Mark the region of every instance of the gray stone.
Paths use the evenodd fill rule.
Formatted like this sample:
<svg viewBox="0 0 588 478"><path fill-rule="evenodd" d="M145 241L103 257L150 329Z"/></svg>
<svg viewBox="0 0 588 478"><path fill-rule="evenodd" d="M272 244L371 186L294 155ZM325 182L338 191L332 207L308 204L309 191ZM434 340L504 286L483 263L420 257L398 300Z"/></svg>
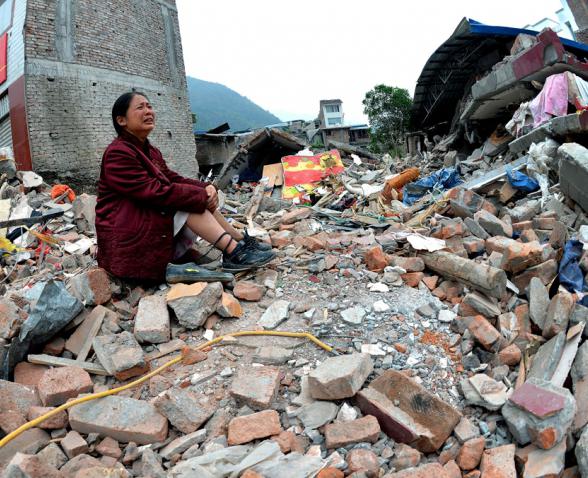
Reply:
<svg viewBox="0 0 588 478"><path fill-rule="evenodd" d="M358 390L362 387L367 378L373 370L373 362L369 355L365 354L352 354L328 358L309 374L309 386L311 396L316 399L333 400L348 398L354 396Z"/></svg>
<svg viewBox="0 0 588 478"><path fill-rule="evenodd" d="M565 400L563 408L549 416L539 417L532 413L517 406L509 399L502 408L502 414L510 431L519 444L524 445L531 442L538 447L544 449L551 448L564 439L572 424L576 411L576 402L569 390L553 385L547 381L530 377L526 382L561 396Z"/></svg>
<svg viewBox="0 0 588 478"><path fill-rule="evenodd" d="M134 334L138 341L142 343L151 343L155 344L169 342L170 338L170 317L166 302L165 297L160 295L145 296L139 301L138 310L135 319L134 330Z"/></svg>
<svg viewBox="0 0 588 478"><path fill-rule="evenodd" d="M305 427L311 429L316 429L332 421L337 415L339 408L336 404L326 401L316 401L309 405L302 407L300 411L298 411L297 416L302 422Z"/></svg>
<svg viewBox="0 0 588 478"><path fill-rule="evenodd" d="M36 454L44 462L42 463L47 463L55 468L60 469L68 460L68 459L59 446L55 443L51 443Z"/></svg>
<svg viewBox="0 0 588 478"><path fill-rule="evenodd" d="M514 223L522 222L532 220L535 216L541 212L541 204L539 200L532 200L508 210L508 214L511 218Z"/></svg>
<svg viewBox="0 0 588 478"><path fill-rule="evenodd" d="M285 363L292 358L292 350L281 347L275 346L264 346L257 349L253 356L253 360L260 363L268 365L280 365Z"/></svg>
<svg viewBox="0 0 588 478"><path fill-rule="evenodd" d="M34 454L49 443L51 438L47 432L38 428L34 428L27 430L0 448L0 469L2 469L13 457L16 453Z"/></svg>
<svg viewBox="0 0 588 478"><path fill-rule="evenodd" d="M33 406L41 406L41 402L37 395L32 387L28 387L19 383L12 382L0 379L0 413L11 411L15 411L26 417L30 408Z"/></svg>
<svg viewBox="0 0 588 478"><path fill-rule="evenodd" d="M203 443L206 438L207 432L205 428L192 433L178 437L163 448L159 453L163 459L169 460L173 455L180 454L196 444Z"/></svg>
<svg viewBox="0 0 588 478"><path fill-rule="evenodd" d="M167 437L168 425L167 419L158 412L155 407L146 401L120 396L109 396L76 405L69 410L69 422L72 429L84 434L99 433L124 443L133 442L140 444L147 444L162 441Z"/></svg>
<svg viewBox="0 0 588 478"><path fill-rule="evenodd" d="M142 374L147 371L149 366L145 360L144 352L132 333L125 331L118 334L98 336L94 338L93 343L94 351L100 362L106 370L120 380L125 380L131 377Z"/></svg>
<svg viewBox="0 0 588 478"><path fill-rule="evenodd" d="M260 410L269 409L278 392L280 381L280 369L273 367L241 367L231 385L230 395L255 409Z"/></svg>
<svg viewBox="0 0 588 478"><path fill-rule="evenodd" d="M558 154L561 159L559 172L560 186L563 193L581 206L584 211L588 211L588 193L585 186L588 182L588 149L576 143L566 143L558 148Z"/></svg>
<svg viewBox="0 0 588 478"><path fill-rule="evenodd" d="M582 433L579 440L577 441L575 449L575 455L577 460L580 473L582 477L588 477L588 427L586 427Z"/></svg>
<svg viewBox="0 0 588 478"><path fill-rule="evenodd" d="M533 445L530 445L518 451L517 454L525 457L524 469L521 476L524 478L544 478L561 477L565 468L566 440L562 440L559 444L548 450L541 449ZM571 475L575 477L578 475Z"/></svg>
<svg viewBox="0 0 588 478"><path fill-rule="evenodd" d="M216 408L214 402L209 398L186 389L174 387L155 398L153 404L160 413L167 418L172 425L183 433L192 433L199 429L214 413Z"/></svg>
<svg viewBox="0 0 588 478"><path fill-rule="evenodd" d="M309 379L307 375L303 375L300 381L300 391L299 395L292 400L292 404L302 406L308 405L314 402L315 400L310 393Z"/></svg>
<svg viewBox="0 0 588 478"><path fill-rule="evenodd" d="M347 323L353 325L357 325L361 324L366 314L366 309L359 305L355 306L342 311L341 314L342 320Z"/></svg>
<svg viewBox="0 0 588 478"><path fill-rule="evenodd" d="M574 300L572 295L566 291L561 291L553 297L549 305L547 312L543 329L543 336L546 338L550 338L560 332L566 332L568 325L570 315L574 306Z"/></svg>
<svg viewBox="0 0 588 478"><path fill-rule="evenodd" d="M583 337L588 337L588 308L578 303L575 303L569 321L571 326L581 323L584 323L585 325L583 332Z"/></svg>
<svg viewBox="0 0 588 478"><path fill-rule="evenodd" d="M150 478L167 478L167 473L163 469L160 460L155 452L150 448L144 449L141 457L140 466L143 476L147 476Z"/></svg>
<svg viewBox="0 0 588 478"><path fill-rule="evenodd" d="M470 293L466 294L463 300L465 304L469 305L477 311L483 315L488 318L494 317L498 317L501 313L499 305L493 300L489 298L483 294L475 291Z"/></svg>
<svg viewBox="0 0 588 478"><path fill-rule="evenodd" d="M277 300L271 304L265 311L258 322L258 325L262 326L265 329L274 329L289 317L289 312L290 302L283 300Z"/></svg>
<svg viewBox="0 0 588 478"><path fill-rule="evenodd" d="M461 444L480 435L479 428L472 423L467 417L462 417L460 421L453 431L455 435Z"/></svg>
<svg viewBox="0 0 588 478"><path fill-rule="evenodd" d="M588 400L585 399L588 397L588 342L584 342L578 350L573 364L571 370L571 375L573 386L574 396L576 400L577 410L574 420L573 427L573 431L577 432L584 428L588 423Z"/></svg>
<svg viewBox="0 0 588 478"><path fill-rule="evenodd" d="M174 290L180 290L179 286L184 284L178 284L172 288L168 294L167 303L175 313L179 323L183 326L189 329L196 329L202 326L210 315L215 312L222 296L223 290L223 285L219 282L213 282L205 285L201 290L196 288L196 284L192 284L192 288L196 293L193 295L188 295L192 292L185 286L181 288L187 291L178 296L174 295Z"/></svg>
<svg viewBox="0 0 588 478"><path fill-rule="evenodd" d="M565 332L560 332L540 347L536 354L532 357L532 363L527 375L527 379L534 378L550 381L553 375L561 358L566 340Z"/></svg>
<svg viewBox="0 0 588 478"><path fill-rule="evenodd" d="M472 234L477 237L485 240L491 236L480 226L480 224L470 217L466 217L464 220L465 225Z"/></svg>
<svg viewBox="0 0 588 478"><path fill-rule="evenodd" d="M478 222L482 228L488 232L492 236L499 236L512 237L513 231L512 225L503 221L484 209L481 209L474 214L474 220Z"/></svg>
<svg viewBox="0 0 588 478"><path fill-rule="evenodd" d="M533 277L530 281L527 294L529 299L529 315L532 321L541 329L543 329L545 324L545 320L550 302L548 290L543 283L538 277Z"/></svg>
<svg viewBox="0 0 588 478"><path fill-rule="evenodd" d="M501 382L499 382L484 374L477 374L470 378L463 379L460 384L464 397L469 404L480 406L492 411L498 410L507 401L507 387Z"/></svg>

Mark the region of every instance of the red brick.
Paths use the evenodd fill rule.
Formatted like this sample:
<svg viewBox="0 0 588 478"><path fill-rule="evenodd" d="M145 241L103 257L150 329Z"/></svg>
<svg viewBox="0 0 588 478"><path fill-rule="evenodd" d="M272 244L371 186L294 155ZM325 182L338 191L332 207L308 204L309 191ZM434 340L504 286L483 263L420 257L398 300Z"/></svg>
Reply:
<svg viewBox="0 0 588 478"><path fill-rule="evenodd" d="M475 468L479 465L485 446L485 437L480 437L469 440L463 444L462 448L461 448L456 461L460 468L465 471L469 471Z"/></svg>
<svg viewBox="0 0 588 478"><path fill-rule="evenodd" d="M7 434L15 430L26 423L27 420L24 414L18 411L8 411L0 413L0 429Z"/></svg>
<svg viewBox="0 0 588 478"><path fill-rule="evenodd" d="M463 239L463 246L468 254L471 255L479 254L485 251L485 240L472 236Z"/></svg>
<svg viewBox="0 0 588 478"><path fill-rule="evenodd" d="M435 289L439 278L438 276L426 276L424 277L423 277L422 281L431 291Z"/></svg>
<svg viewBox="0 0 588 478"><path fill-rule="evenodd" d="M239 299L250 301L260 301L263 297L265 293L265 287L254 282L250 281L238 281L235 286L233 290L233 294Z"/></svg>
<svg viewBox="0 0 588 478"><path fill-rule="evenodd" d="M443 468L448 476L448 478L462 478L462 475L461 470L457 464L454 460L451 460L445 464Z"/></svg>
<svg viewBox="0 0 588 478"><path fill-rule="evenodd" d="M415 381L398 371L388 370L371 382L369 386L356 394L356 402L364 414L375 416L386 434L398 442L409 444L424 453L436 451L445 442L461 419L461 414L454 408L428 391ZM427 403L426 407L415 406L415 403Z"/></svg>
<svg viewBox="0 0 588 478"><path fill-rule="evenodd" d="M42 460L39 456L26 454L19 452L12 458L7 467L11 471L7 471L3 476L9 477L21 476L29 478L62 478L62 474L58 469Z"/></svg>
<svg viewBox="0 0 588 478"><path fill-rule="evenodd" d="M44 346L43 353L46 354L55 356L60 355L63 351L65 347L65 340L61 337L56 337Z"/></svg>
<svg viewBox="0 0 588 478"><path fill-rule="evenodd" d="M240 368L237 375L233 380L230 391L230 394L235 398L245 403L255 409L266 409L270 407L276 396L279 387L280 377L280 370L276 367L252 367Z"/></svg>
<svg viewBox="0 0 588 478"><path fill-rule="evenodd" d="M439 227L433 230L431 234L432 237L442 239L448 239L455 236L459 235L463 235L465 232L465 225L461 219L457 218L458 219L446 220L442 221Z"/></svg>
<svg viewBox="0 0 588 478"><path fill-rule="evenodd" d="M109 437L106 437L96 446L95 451L104 456L110 457L118 459L122 456L122 452L119 445L118 441L113 439Z"/></svg>
<svg viewBox="0 0 588 478"><path fill-rule="evenodd" d="M263 475L261 475L258 473L250 469L248 470L246 470L241 476L240 474L240 478L264 478Z"/></svg>
<svg viewBox="0 0 588 478"><path fill-rule="evenodd" d="M14 382L36 389L39 381L47 370L49 370L49 366L33 364L26 362L20 362L15 366L14 373Z"/></svg>
<svg viewBox="0 0 588 478"><path fill-rule="evenodd" d="M487 350L492 351L498 351L502 342L502 336L490 322L483 316L479 315L471 317L465 317L464 320L468 328L477 341Z"/></svg>
<svg viewBox="0 0 588 478"><path fill-rule="evenodd" d="M409 272L405 274L400 275L406 285L410 287L417 287L420 282L424 277L424 273L422 272Z"/></svg>
<svg viewBox="0 0 588 478"><path fill-rule="evenodd" d="M52 429L60 429L68 427L68 419L67 412L63 410L54 415L38 425L39 428L51 430ZM55 407L44 407L34 406L29 409L28 416L29 421L33 420L55 409Z"/></svg>
<svg viewBox="0 0 588 478"><path fill-rule="evenodd" d="M378 272L382 272L384 268L388 265L388 257L383 251L382 247L378 245L371 248L366 251L364 255L364 260L367 267L370 271Z"/></svg>
<svg viewBox="0 0 588 478"><path fill-rule="evenodd" d="M520 238L523 243L528 243L532 242L539 241L539 238L535 231L531 229L532 230L526 230L521 233Z"/></svg>
<svg viewBox="0 0 588 478"><path fill-rule="evenodd" d="M278 413L274 410L266 410L261 412L234 418L229 422L228 429L228 443L230 446L248 443L254 440L268 437L279 434L282 430Z"/></svg>
<svg viewBox="0 0 588 478"><path fill-rule="evenodd" d="M87 443L77 431L71 431L62 439L60 444L66 455L71 459L78 455L83 454L89 451L89 448Z"/></svg>
<svg viewBox="0 0 588 478"><path fill-rule="evenodd" d="M299 236L295 237L294 242L297 246L305 248L312 252L316 252L316 251L326 249L326 241L317 235L315 236Z"/></svg>
<svg viewBox="0 0 588 478"><path fill-rule="evenodd" d="M334 467L328 467L323 469L318 473L317 478L344 478L344 472Z"/></svg>
<svg viewBox="0 0 588 478"><path fill-rule="evenodd" d="M282 248L287 246L291 244L294 236L293 232L288 230L282 230L278 232L270 235L272 247L277 248Z"/></svg>
<svg viewBox="0 0 588 478"><path fill-rule="evenodd" d="M16 411L26 416L30 407L32 406L41 405L37 395L33 389L20 384L4 380L0 380L0 412L12 411Z"/></svg>
<svg viewBox="0 0 588 478"><path fill-rule="evenodd" d="M82 393L92 392L93 384L89 374L83 368L72 366L59 367L47 370L39 382L38 387L39 393L42 403L46 406L56 406L64 403L71 398L75 398Z"/></svg>
<svg viewBox="0 0 588 478"><path fill-rule="evenodd" d="M394 458L392 459L391 464L395 470L402 470L408 468L412 468L418 466L421 460L422 456L421 452L410 446L402 443L396 443L394 450Z"/></svg>
<svg viewBox="0 0 588 478"><path fill-rule="evenodd" d="M549 284L557 274L558 268L558 263L555 259L551 259L539 265L529 268L517 276L513 277L512 282L522 291L526 289L532 277L538 277L542 282L545 285Z"/></svg>
<svg viewBox="0 0 588 478"><path fill-rule="evenodd" d="M519 364L521 359L522 355L520 348L515 344L511 344L503 349L498 353L498 359L499 363L510 366L515 366Z"/></svg>
<svg viewBox="0 0 588 478"><path fill-rule="evenodd" d="M110 286L110 280L106 271L101 268L94 268L71 278L70 282L70 286L73 294L88 305L98 305L106 303L111 299L112 293Z"/></svg>
<svg viewBox="0 0 588 478"><path fill-rule="evenodd" d="M522 232L526 230L531 230L533 229L533 225L532 221L521 221L523 222L513 223L512 225L514 233L515 232L521 233Z"/></svg>
<svg viewBox="0 0 588 478"><path fill-rule="evenodd" d="M516 449L514 443L485 450L482 456L480 468L481 474L481 478L515 478L517 477L514 458Z"/></svg>
<svg viewBox="0 0 588 478"><path fill-rule="evenodd" d="M442 466L438 463L429 463L415 468L404 470L398 472L386 474L383 478L449 478L446 472Z"/></svg>
<svg viewBox="0 0 588 478"><path fill-rule="evenodd" d="M552 230L557 220L555 217L535 217L532 222L533 222L533 226L535 229L548 230Z"/></svg>
<svg viewBox="0 0 588 478"><path fill-rule="evenodd" d="M517 273L544 262L553 254L553 249L548 245L543 247L539 242L519 243L515 241L504 249L501 266L502 269L509 272Z"/></svg>
<svg viewBox="0 0 588 478"><path fill-rule="evenodd" d="M485 240L485 247L488 253L495 252L502 254L506 247L517 242L514 240L506 237L500 236L495 236L489 238Z"/></svg>
<svg viewBox="0 0 588 478"><path fill-rule="evenodd" d="M348 465L348 470L350 473L361 472L365 473L368 478L378 478L379 474L379 465L378 456L373 451L365 449L353 449L348 452L346 456L346 461Z"/></svg>
<svg viewBox="0 0 588 478"><path fill-rule="evenodd" d="M312 210L306 207L304 208L298 208L287 212L283 215L281 219L281 223L285 225L290 225L295 223L301 220L309 218L311 216Z"/></svg>
<svg viewBox="0 0 588 478"><path fill-rule="evenodd" d="M326 425L324 433L327 449L331 449L343 447L352 444L362 442L368 442L375 443L378 439L380 431L380 427L377 420L374 416L368 415L362 418L347 422L334 422Z"/></svg>
<svg viewBox="0 0 588 478"><path fill-rule="evenodd" d="M540 418L545 418L553 415L557 413L565 407L566 403L565 397L559 394L550 391L544 388L539 387L529 382L525 382L510 396L510 401L522 409L527 411Z"/></svg>

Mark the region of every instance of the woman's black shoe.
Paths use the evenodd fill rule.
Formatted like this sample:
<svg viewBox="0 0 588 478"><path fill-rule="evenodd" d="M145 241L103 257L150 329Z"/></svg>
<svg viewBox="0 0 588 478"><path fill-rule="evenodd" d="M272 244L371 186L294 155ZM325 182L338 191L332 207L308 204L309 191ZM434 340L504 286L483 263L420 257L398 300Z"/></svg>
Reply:
<svg viewBox="0 0 588 478"><path fill-rule="evenodd" d="M193 263L192 263L178 265L174 264L168 264L166 270L166 281L171 284L176 283L212 282L231 282L234 280L234 276L230 273L226 272L209 270Z"/></svg>
<svg viewBox="0 0 588 478"><path fill-rule="evenodd" d="M260 267L268 263L276 257L276 255L273 251L269 250L264 251L248 246L244 240L238 242L232 253L224 252L222 262L223 270L234 272L244 271Z"/></svg>
<svg viewBox="0 0 588 478"><path fill-rule="evenodd" d="M272 251L272 246L264 242L259 241L253 237L249 235L247 230L244 230L243 236L244 234L243 242L249 247L254 248L260 251Z"/></svg>

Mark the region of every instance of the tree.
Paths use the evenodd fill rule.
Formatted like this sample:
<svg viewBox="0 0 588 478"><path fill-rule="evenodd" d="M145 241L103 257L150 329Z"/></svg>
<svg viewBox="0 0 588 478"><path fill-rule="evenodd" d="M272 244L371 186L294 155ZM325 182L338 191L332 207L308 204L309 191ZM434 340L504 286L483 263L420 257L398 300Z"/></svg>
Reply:
<svg viewBox="0 0 588 478"><path fill-rule="evenodd" d="M402 88L388 86L381 84L367 92L363 101L364 113L368 116L371 127L371 143L370 147L373 151L378 152L397 154L401 151L404 140L404 134L408 131L412 104L412 100L407 90Z"/></svg>

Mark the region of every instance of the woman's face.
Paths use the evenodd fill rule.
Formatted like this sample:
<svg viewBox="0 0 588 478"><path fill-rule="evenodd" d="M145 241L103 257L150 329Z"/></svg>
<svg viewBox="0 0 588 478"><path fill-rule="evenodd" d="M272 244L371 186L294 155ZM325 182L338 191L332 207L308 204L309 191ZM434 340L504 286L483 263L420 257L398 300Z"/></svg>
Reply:
<svg viewBox="0 0 588 478"><path fill-rule="evenodd" d="M139 95L134 95L125 116L120 116L116 118L119 125L132 134L142 140L146 139L155 126L155 112L147 99L143 96Z"/></svg>

